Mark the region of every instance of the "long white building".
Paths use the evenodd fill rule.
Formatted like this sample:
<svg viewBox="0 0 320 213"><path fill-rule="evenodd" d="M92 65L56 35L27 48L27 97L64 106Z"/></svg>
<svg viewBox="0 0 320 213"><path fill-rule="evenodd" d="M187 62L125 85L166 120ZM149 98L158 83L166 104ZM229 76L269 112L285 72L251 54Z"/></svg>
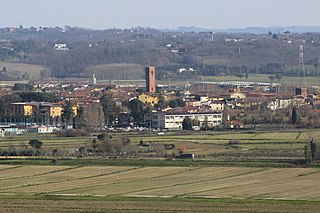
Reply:
<svg viewBox="0 0 320 213"><path fill-rule="evenodd" d="M222 123L222 112L213 111L211 112L198 112L194 113L184 112L157 112L153 114L152 121L152 127L155 128L166 129L177 130L182 129L182 123L185 118L189 118L193 120L195 119L199 121L201 127L202 125L203 127L204 123L207 123L208 127L213 127L218 125Z"/></svg>

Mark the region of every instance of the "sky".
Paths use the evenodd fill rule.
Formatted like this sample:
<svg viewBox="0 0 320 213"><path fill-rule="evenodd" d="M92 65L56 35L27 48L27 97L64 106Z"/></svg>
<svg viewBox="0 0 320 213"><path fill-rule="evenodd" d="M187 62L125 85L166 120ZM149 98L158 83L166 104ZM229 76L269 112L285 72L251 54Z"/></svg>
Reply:
<svg viewBox="0 0 320 213"><path fill-rule="evenodd" d="M53 27L73 26L96 29L147 27L162 29L168 28L174 29L180 26L194 26L209 29L217 29L278 26L288 26L297 25L316 26L320 25L320 0L89 0L1 0L0 27L17 27L21 24L25 27L38 27L42 26Z"/></svg>

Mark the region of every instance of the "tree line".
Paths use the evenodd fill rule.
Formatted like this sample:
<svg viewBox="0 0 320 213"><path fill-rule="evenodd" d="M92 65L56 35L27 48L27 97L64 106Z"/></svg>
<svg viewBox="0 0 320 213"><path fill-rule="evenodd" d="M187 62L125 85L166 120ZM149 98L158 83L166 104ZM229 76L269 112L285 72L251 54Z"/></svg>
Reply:
<svg viewBox="0 0 320 213"><path fill-rule="evenodd" d="M124 63L139 66L153 65L157 67L160 76L169 71L174 72L181 67L191 67L197 70L200 75L235 75L257 73L274 75L307 76L319 76L320 33L292 34L290 38L284 35L276 34L277 38L272 34L259 35L245 34L214 34L214 42L204 33L180 32L162 32L157 30L140 28L128 30L115 29L103 31L96 31L70 28L65 34L59 34L52 29L41 33L29 33L27 40L25 33L15 34L1 33L7 37L11 37L10 41L2 45L11 47L2 49L1 60L11 60L40 65L50 70L50 74L42 74L47 77L67 77L71 76L82 77L88 77L88 70L92 71L92 67L96 65L113 64L120 64ZM299 44L305 45L304 70L299 64ZM55 43L66 43L70 50L64 51L56 51L53 47ZM133 68L136 78L141 78L141 74ZM117 77L130 79L128 73ZM242 42L233 42L235 38L241 38ZM103 78L103 69L97 68ZM289 44L288 40L295 42ZM230 42L225 41L232 38Z"/></svg>

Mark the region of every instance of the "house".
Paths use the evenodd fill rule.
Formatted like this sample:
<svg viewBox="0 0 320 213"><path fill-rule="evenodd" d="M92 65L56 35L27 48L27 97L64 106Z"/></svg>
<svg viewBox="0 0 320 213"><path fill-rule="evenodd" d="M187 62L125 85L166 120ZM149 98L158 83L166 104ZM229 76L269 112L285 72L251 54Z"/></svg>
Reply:
<svg viewBox="0 0 320 213"><path fill-rule="evenodd" d="M233 99L242 99L246 98L246 94L241 92L234 92L230 93L230 98Z"/></svg>
<svg viewBox="0 0 320 213"><path fill-rule="evenodd" d="M155 128L165 129L178 130L182 129L182 123L185 118L189 118L193 120L197 120L198 121L200 126L204 126L206 125L209 127L213 127L221 124L222 122L222 112L213 111L211 112L195 112L191 113L187 112L159 112L153 113L152 122L152 127Z"/></svg>
<svg viewBox="0 0 320 213"><path fill-rule="evenodd" d="M153 105L158 104L158 97L150 94L144 93L142 93L142 94L138 96L138 101L139 99L142 103L149 104L152 106L155 106Z"/></svg>
<svg viewBox="0 0 320 213"><path fill-rule="evenodd" d="M225 101L217 100L216 101L212 101L209 105L211 109L211 110L218 111L223 111L225 108Z"/></svg>
<svg viewBox="0 0 320 213"><path fill-rule="evenodd" d="M189 100L185 101L186 105L186 106L191 107L199 107L203 104L200 103L202 102L197 100L191 99L193 100Z"/></svg>

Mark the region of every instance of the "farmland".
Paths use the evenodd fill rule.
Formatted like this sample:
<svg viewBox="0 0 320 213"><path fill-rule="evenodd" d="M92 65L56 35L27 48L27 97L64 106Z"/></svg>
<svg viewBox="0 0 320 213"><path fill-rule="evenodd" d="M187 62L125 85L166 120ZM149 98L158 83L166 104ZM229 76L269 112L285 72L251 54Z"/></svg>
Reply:
<svg viewBox="0 0 320 213"><path fill-rule="evenodd" d="M303 149L310 135L313 134L319 135L319 131L300 130L302 131L262 132L218 132L190 133L186 132L182 133L170 132L166 132L164 135L158 136L156 132L146 132L138 134L133 132L123 133L111 133L112 136L117 137L127 136L131 141L132 144L138 144L141 140L146 143L167 144L175 144L177 147L182 146L186 147L188 152L201 155L208 154L234 151L235 150L261 150L270 149L274 150L295 149ZM55 137L55 135L21 135L19 136L11 136L0 138L0 149L9 147L18 148L25 147L30 139L37 139L43 141L43 149L68 149L73 150L77 147L90 143L96 136L95 134L90 137L77 137L73 138ZM240 142L232 146L228 146L229 140L236 140Z"/></svg>
<svg viewBox="0 0 320 213"><path fill-rule="evenodd" d="M45 69L47 71L49 70L44 67L39 65L35 65L23 63L9 62L5 62L1 61L0 63L0 67L2 68L5 67L6 69L6 73L13 76L13 79L18 80L36 80L40 79L41 75L41 71L42 73ZM24 76L24 78L18 78L22 76ZM11 79L6 79L9 80Z"/></svg>
<svg viewBox="0 0 320 213"><path fill-rule="evenodd" d="M104 167L94 166L87 167L83 166L15 166L1 165L0 194L1 211L14 209L19 212L31 211L32 207L39 206L38 211L56 212L65 207L63 212L88 211L96 212L104 210L119 212L176 211L190 212L195 211L201 212L215 210L221 212L233 211L278 212L286 211L305 212L314 212L319 206L320 197L319 168L259 168L237 167L152 167L108 166ZM47 206L43 205L42 200L46 200ZM57 206L53 209L49 209L49 206Z"/></svg>
<svg viewBox="0 0 320 213"><path fill-rule="evenodd" d="M181 160L162 157L157 158L149 153L144 156L136 156L116 158L105 156L89 156L81 158L73 156L43 156L25 157L15 156L9 157L3 156L0 160L0 212L183 212L316 212L320 207L320 168L316 166L308 166L296 162L304 159L304 147L307 143L311 135L319 135L317 130L289 130L272 132L256 131L206 132L193 133L183 132L166 132L162 135L152 132L137 133L133 132L111 133L113 137L127 136L131 142L130 146L138 147L142 139L144 144L174 144L177 148L184 147L186 153L194 153L197 157L193 160ZM30 139L37 139L43 141L43 150L61 149L70 151L80 146L85 146L98 136L94 135L86 137L65 138L52 135L21 135L0 138L0 149L19 149L25 147ZM238 142L231 145L230 141Z"/></svg>

